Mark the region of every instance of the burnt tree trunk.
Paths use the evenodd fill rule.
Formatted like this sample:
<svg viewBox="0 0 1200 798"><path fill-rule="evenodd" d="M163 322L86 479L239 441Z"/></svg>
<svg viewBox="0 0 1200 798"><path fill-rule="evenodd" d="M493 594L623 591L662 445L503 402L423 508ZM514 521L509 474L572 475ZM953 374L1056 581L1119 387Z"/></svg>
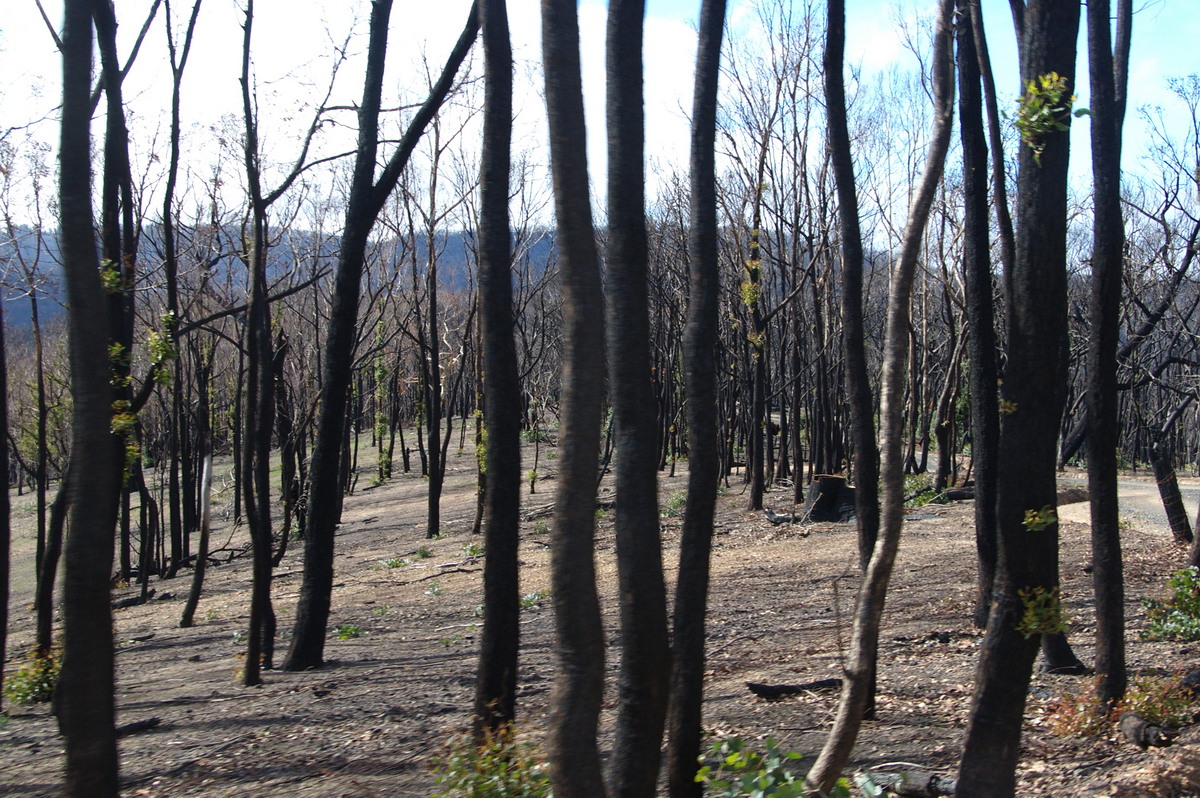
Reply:
<svg viewBox="0 0 1200 798"><path fill-rule="evenodd" d="M1058 630L1058 527L1055 512L1056 480L1056 444L1065 392L1060 365L1061 342L1066 325L1066 234L1069 131L1052 130L1034 139L1042 149L1039 156L1027 142L1020 145L1017 214L1016 259L1006 271L1008 348L1009 357L1001 391L1002 414L997 475L997 523L1001 554L992 610L984 642L959 776L961 794L987 798L1012 796L1027 689L1042 633ZM1023 85L1051 72L1071 78L1075 73L1075 52L1080 10L1078 4L1033 0L1022 6L1020 54ZM1041 622L1023 624L1024 612L1036 602ZM1035 514L1033 523L1026 521L1026 512Z"/></svg>
<svg viewBox="0 0 1200 798"><path fill-rule="evenodd" d="M555 597L556 673L551 692L546 747L554 793L561 798L602 798L606 794L596 737L603 693L604 643L593 558L595 509L604 390L604 319L599 266L589 199L586 151L580 144L586 136L582 97L578 19L575 0L542 0L542 49L563 305L563 354L559 484L551 542L552 593Z"/></svg>
<svg viewBox="0 0 1200 798"><path fill-rule="evenodd" d="M718 235L716 211L715 136L720 57L726 7L725 0L704 0L701 10L693 100L690 164L689 298L683 348L689 466L686 504L682 527L672 635L674 657L668 722L667 775L670 798L700 798L704 786L694 779L701 744L703 687L705 667L705 628L714 512L719 473L716 346L718 328L719 282Z"/></svg>

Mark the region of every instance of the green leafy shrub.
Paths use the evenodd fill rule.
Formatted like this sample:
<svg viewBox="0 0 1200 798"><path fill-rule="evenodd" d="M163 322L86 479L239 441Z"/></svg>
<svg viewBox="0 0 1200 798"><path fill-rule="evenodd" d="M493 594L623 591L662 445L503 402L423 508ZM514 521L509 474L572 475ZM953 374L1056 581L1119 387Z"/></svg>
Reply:
<svg viewBox="0 0 1200 798"><path fill-rule="evenodd" d="M344 624L335 629L339 640L348 640L360 637L363 633L362 627L352 624Z"/></svg>
<svg viewBox="0 0 1200 798"><path fill-rule="evenodd" d="M671 494L662 510L662 516L672 518L681 516L686 506L687 496L686 491L676 491Z"/></svg>
<svg viewBox="0 0 1200 798"><path fill-rule="evenodd" d="M723 798L804 798L810 794L803 777L793 772L785 765L802 758L802 754L781 751L775 739L770 737L764 741L764 750L761 754L748 748L743 739L732 737L713 742L710 757L716 764L705 764L704 757L694 780L706 785L706 794ZM868 775L856 776L859 796L878 796L883 794ZM841 778L829 794L822 794L829 798L850 798L854 795L848 779Z"/></svg>
<svg viewBox="0 0 1200 798"><path fill-rule="evenodd" d="M550 795L551 786L548 772L533 744L519 741L511 726L505 726L498 731L485 733L482 743L477 744L470 734L459 735L449 741L443 754L436 759L434 767L439 790L432 798L542 798Z"/></svg>
<svg viewBox="0 0 1200 798"><path fill-rule="evenodd" d="M1200 572L1193 566L1175 572L1166 584L1172 592L1171 598L1165 600L1143 599L1143 604L1147 608L1148 624L1142 636L1148 640L1164 640L1191 641L1200 640Z"/></svg>
<svg viewBox="0 0 1200 798"><path fill-rule="evenodd" d="M41 656L35 650L29 652L24 662L18 667L17 671L6 678L4 684L4 695L14 703L26 705L50 701L59 677L61 666L57 654L53 651Z"/></svg>
<svg viewBox="0 0 1200 798"><path fill-rule="evenodd" d="M701 766L694 780L706 784L706 793L724 798L742 798L746 796L775 796L785 798L804 796L806 791L803 780L784 765L801 758L800 754L780 751L774 738L765 740L765 753L761 754L748 749L744 741L735 737L713 742L711 755L717 764Z"/></svg>
<svg viewBox="0 0 1200 798"><path fill-rule="evenodd" d="M1123 712L1136 712L1150 722L1164 726L1178 727L1191 724L1195 718L1195 703L1190 690L1181 685L1178 678L1151 676L1146 676L1134 680L1114 709L1112 717L1118 720Z"/></svg>
<svg viewBox="0 0 1200 798"><path fill-rule="evenodd" d="M904 476L904 496L909 497L904 506L912 508L924 506L937 498L937 494L933 491L934 479L932 474L926 473L909 474Z"/></svg>
<svg viewBox="0 0 1200 798"><path fill-rule="evenodd" d="M1132 680L1123 698L1116 703L1111 712L1105 712L1097 693L1095 680L1078 691L1066 691L1055 704L1047 718L1052 732L1060 736L1088 738L1098 738L1110 733L1112 725L1126 712L1136 712L1150 722L1162 726L1179 727L1192 723L1195 718L1195 702L1189 690L1181 685L1177 678L1146 676Z"/></svg>
<svg viewBox="0 0 1200 798"><path fill-rule="evenodd" d="M1069 690L1064 692L1053 705L1047 719L1051 732L1057 736L1085 738L1098 738L1108 733L1110 729L1110 717L1104 710L1097 693L1096 682L1092 681L1075 691Z"/></svg>

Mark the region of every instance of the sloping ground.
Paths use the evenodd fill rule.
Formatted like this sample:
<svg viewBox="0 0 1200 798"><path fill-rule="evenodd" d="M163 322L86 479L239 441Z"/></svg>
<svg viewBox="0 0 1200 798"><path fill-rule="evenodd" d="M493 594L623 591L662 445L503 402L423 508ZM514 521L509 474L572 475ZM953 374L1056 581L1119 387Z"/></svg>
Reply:
<svg viewBox="0 0 1200 798"><path fill-rule="evenodd" d="M249 560L241 555L211 570L194 629L176 628L189 576L158 584L155 601L117 611L120 723L157 716L160 726L121 740L124 795L159 796L426 796L436 789L430 766L449 736L466 727L473 689L482 562L472 535L474 457L468 453L453 456L443 510L444 536L424 540L425 481L405 475L350 497L338 541L337 570L327 667L306 673L267 672L265 686L247 689L237 685L248 601ZM774 526L758 514L747 514L736 484L721 499L713 562L706 724L713 736L778 737L783 748L813 755L823 742L838 696L816 693L770 701L753 696L745 682L800 683L839 675L857 583L854 525ZM910 514L892 587L882 645L878 719L864 724L853 767L884 768L903 762L953 773L968 710L981 633L969 624L974 583L972 506L968 503L923 508ZM1062 692L1079 690L1087 679L1038 674L1031 694L1018 793L1023 796L1105 795L1158 761L1187 773L1188 749L1146 753L1114 739L1083 741L1052 736L1046 717ZM522 549L524 609L520 705L525 733L535 740L541 732L552 671L547 519L533 519L524 524ZM1126 533L1130 666L1138 673L1168 673L1200 666L1200 644L1140 642L1141 596L1154 595L1184 557L1157 525L1145 524ZM50 796L59 793L61 743L44 706L18 707L1 733L0 796ZM1074 622L1070 638L1084 662L1092 658L1087 526L1068 519L1063 525L1062 569L1065 595ZM601 512L597 561L610 644L606 663L612 676L619 656L611 518ZM273 592L286 644L302 568L296 547L277 572ZM31 640L28 585L18 580L10 655L16 656ZM671 570L678 550L678 517L664 519L666 557ZM664 509L684 486L683 470L661 481ZM532 509L552 499L552 473L525 502ZM21 525L16 569L29 567L28 521ZM613 726L613 678L602 718L602 745ZM228 528L214 537L239 553L245 536ZM782 492L768 495L779 512L791 512ZM554 462L543 459L538 472L552 471Z"/></svg>

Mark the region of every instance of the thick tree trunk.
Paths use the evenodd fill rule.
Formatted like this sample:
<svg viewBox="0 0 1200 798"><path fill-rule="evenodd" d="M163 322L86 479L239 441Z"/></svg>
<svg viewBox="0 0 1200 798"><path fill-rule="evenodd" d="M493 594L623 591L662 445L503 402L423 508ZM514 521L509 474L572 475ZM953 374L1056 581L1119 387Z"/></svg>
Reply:
<svg viewBox="0 0 1200 798"><path fill-rule="evenodd" d="M98 798L118 795L118 763L114 725L113 646L110 581L120 473L117 445L112 432L112 392L109 366L107 310L94 237L91 195L90 84L92 72L92 2L68 0L64 6L59 202L61 247L68 298L73 410L70 512L71 534L66 542L63 586L64 656L58 690L61 726L66 738L65 795Z"/></svg>
<svg viewBox="0 0 1200 798"><path fill-rule="evenodd" d="M613 796L652 798L655 793L669 688L670 657L657 495L657 416L652 384L647 279L648 256L645 214L644 133L642 55L644 0L611 0L607 34L608 236L606 260L607 340L616 444L615 484L617 501L615 519L621 624L621 654L616 732L610 770L610 786Z"/></svg>
<svg viewBox="0 0 1200 798"><path fill-rule="evenodd" d="M1055 511L1056 481L1056 444L1064 397L1059 345L1066 325L1066 217L1069 132L1053 130L1037 136L1044 149L1039 158L1026 142L1020 146L1016 257L1006 278L1008 292L1008 357L1001 398L1002 415L997 478L997 521L1001 554L992 612L984 643L957 787L962 794L987 798L1013 795L1025 696L1042 632L1057 631L1060 608L1058 597L1058 529ZM1080 10L1078 4L1033 0L1024 9L1020 52L1023 83L1055 71L1071 80L1075 73L1075 50Z"/></svg>
<svg viewBox="0 0 1200 798"><path fill-rule="evenodd" d="M578 21L575 0L542 0L542 47L563 303L563 355L559 482L551 544L552 592L555 600L556 672L551 694L546 744L554 793L559 798L602 798L606 794L596 737L603 690L604 645L593 557L595 510L604 388L604 319L600 277L589 198L586 152L580 145L586 134L582 100Z"/></svg>

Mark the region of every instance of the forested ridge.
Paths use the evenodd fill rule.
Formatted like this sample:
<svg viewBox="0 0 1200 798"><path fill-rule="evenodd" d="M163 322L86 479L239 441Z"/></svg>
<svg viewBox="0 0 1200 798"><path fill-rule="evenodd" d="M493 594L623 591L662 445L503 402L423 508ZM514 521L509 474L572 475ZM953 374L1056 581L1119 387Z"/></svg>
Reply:
<svg viewBox="0 0 1200 798"><path fill-rule="evenodd" d="M224 119L217 151L189 146L187 66L202 5L153 0L144 16L101 0L66 0L61 28L47 23L63 61L61 101L40 122L0 128L0 256L3 260L6 493L22 510L3 509L4 635L7 731L22 734L14 691L38 668L62 671L52 708L64 741L64 795L117 795L121 785L114 614L178 599L178 627L203 631L210 590L240 591L237 683L248 689L289 673L334 675L343 665L326 651L352 622L335 623L346 600L346 513L368 517L371 496L406 496L394 555L372 554L391 572L462 536L457 589L472 591L471 696L455 693L457 724L494 757L516 757L530 694L539 727L534 752L557 796L718 794L695 764L722 730L705 721L714 636L729 634L708 598L732 606L713 559L731 525L820 547L810 528L839 487L843 512L835 637L807 649L838 683L788 794L854 794L847 769L864 764L857 737L896 705L885 649L914 632L889 633L890 589L917 503L965 499L952 598L932 611L976 659L953 754L922 763L969 796L1021 795L1022 740L1043 689L1036 667L1077 679L1095 730L1148 745L1121 716L1151 674L1133 647L1173 605L1140 601L1200 555L1178 487L1200 464L1196 257L1200 218L1200 79L1166 74L1171 111L1139 106L1128 63L1138 16L1129 0L1012 0L1012 27L985 31L978 0L929 1L902 29L919 67L865 78L843 55L853 1L758 3L751 26L730 27L724 0L700 2L687 166L646 162L642 2L611 0L607 14L605 187L590 195L576 3L542 0L541 102L521 108L505 0L476 0L447 51L425 56L424 73L398 100L386 72L392 0L374 0L357 33L358 61L332 43L331 73L306 106L281 116L259 97L254 0L240 6L241 115ZM1159 544L1135 531L1118 502L1118 476L1151 473L1170 528ZM170 117L151 126L122 83L137 70L156 70L171 87ZM1088 519L1064 520L1058 483L1067 474L1088 490ZM1016 40L1020 73L993 74L988 39ZM522 613L543 601L548 614L529 652ZM544 148L513 131L531 113L550 131ZM531 546L546 550L537 593L524 590ZM342 101L336 70L362 67L355 99ZM527 655L552 672L533 695L522 675ZM1187 647L1162 668L1192 670ZM1076 164L1078 138L1089 139L1090 163ZM1071 627L1067 603L1089 619ZM1131 146L1139 167L1119 168Z"/></svg>

